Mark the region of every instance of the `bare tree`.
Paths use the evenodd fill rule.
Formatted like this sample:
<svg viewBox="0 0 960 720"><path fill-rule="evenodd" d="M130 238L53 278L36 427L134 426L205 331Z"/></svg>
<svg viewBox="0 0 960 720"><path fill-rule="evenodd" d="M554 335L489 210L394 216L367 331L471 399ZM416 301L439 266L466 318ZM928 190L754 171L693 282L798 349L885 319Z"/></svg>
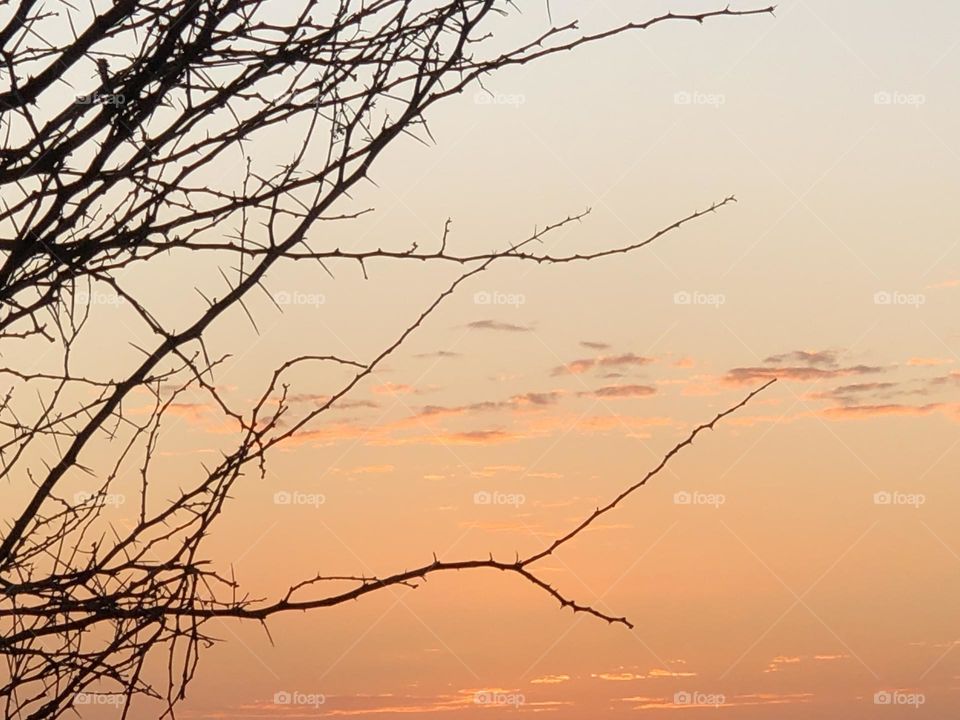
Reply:
<svg viewBox="0 0 960 720"><path fill-rule="evenodd" d="M491 18L517 11L510 0L357 0L284 2L261 0L112 0L82 9L66 0L50 3L21 0L0 5L0 200L0 373L9 383L0 406L0 476L23 493L24 503L6 508L0 555L0 651L7 663L2 688L6 718L56 718L72 710L77 693L98 689L125 695L124 718L138 699L160 701L160 714L170 716L195 673L201 648L212 642L204 624L214 617L264 621L278 613L334 606L390 586L412 586L431 573L488 567L521 577L570 609L629 626L629 621L576 602L537 576L536 566L640 488L699 434L748 402L761 388L691 432L654 469L547 547L525 558L452 561L435 557L417 568L381 577L315 577L294 583L282 597L255 601L208 562L203 543L233 488L246 473L262 474L269 450L315 424L413 334L448 296L495 262L569 263L632 252L733 201L732 197L671 224L642 242L574 255L537 254L536 243L587 213L567 217L489 254L458 254L443 237L402 251L378 249L349 251L327 246L318 227L361 214L340 208L384 149L403 134L431 142L426 110L500 69L663 23L771 13L773 7L665 15L588 34L569 22L503 50L488 29ZM444 263L461 269L455 280L369 359L322 354L293 357L274 370L252 407L234 408L217 385L217 369L226 357L208 346L209 329L230 313L243 312L256 324L248 299L265 288L269 270L290 259L365 267L368 260ZM240 428L240 441L217 464L183 483L178 496L166 500L151 491L161 425L186 390L201 392ZM154 340L118 379L79 366L74 352L88 328L91 295L99 289L123 299ZM139 267L162 258L210 257L222 267L223 294L205 300L197 315L165 323L130 277ZM351 376L320 405L300 412L291 404L288 379L293 368L314 363L340 365ZM136 525L123 533L102 523L105 497L132 466L141 482ZM257 163L249 148L279 128L290 138L285 164ZM210 184L210 169L239 155L245 161L239 177ZM162 685L147 677L146 662L157 653L165 654L168 675ZM40 346L56 355L56 371L38 370L29 358ZM79 502L63 489L80 474L96 487ZM133 392L152 399L146 415L128 412ZM113 453L104 468L87 463L95 446Z"/></svg>

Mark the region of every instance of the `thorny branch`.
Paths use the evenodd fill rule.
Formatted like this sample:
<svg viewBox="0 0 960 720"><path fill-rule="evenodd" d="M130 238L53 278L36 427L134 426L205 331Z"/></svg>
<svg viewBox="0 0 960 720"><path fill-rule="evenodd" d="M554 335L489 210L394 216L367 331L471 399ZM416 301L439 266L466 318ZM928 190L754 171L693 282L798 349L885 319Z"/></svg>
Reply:
<svg viewBox="0 0 960 720"><path fill-rule="evenodd" d="M534 565L573 539L657 474L674 455L763 388L695 430L643 478L543 550L526 558L441 561L380 578L321 575L293 584L283 598L270 602L250 598L204 556L204 543L237 481L250 471L264 476L268 451L318 423L427 321L436 308L471 278L500 260L549 264L588 261L630 253L734 201L732 197L683 218L638 243L566 255L533 252L530 247L588 214L571 215L495 252L467 255L452 249L449 220L439 241L422 240L406 250L332 248L325 224L347 222L367 212L345 207L386 147L405 135L430 144L427 110L507 66L522 65L611 37L665 23L773 13L772 7L659 16L586 34L575 22L556 24L512 47L497 45L490 21L518 10L510 0L301 0L281 3L264 0L94 0L84 9L65 0L0 2L0 377L10 385L0 394L0 476L12 490L0 542L0 652L7 664L0 686L5 718L48 719L71 713L78 693L109 688L124 695L123 718L132 716L135 699L158 700L162 717L170 717L196 672L200 651L214 641L203 625L214 616L263 621L280 612L333 606L390 586L413 586L433 572L487 568L519 575L570 609L629 626L629 621L577 603L538 577ZM257 328L251 297L267 290L271 271L287 261L317 261L328 274L336 264L356 264L366 277L369 260L446 263L460 274L370 360L343 357L324 351L292 358L276 368L251 406L235 409L213 378L228 356L211 351L211 328L239 309ZM157 492L156 459L165 424L186 392L202 392L237 430L234 448L166 498ZM171 323L135 279L210 258L225 289L194 312ZM138 352L135 362L91 364L81 359L101 291L121 300L140 323L135 337L122 338ZM351 373L324 400L296 418L288 379L294 370L315 363ZM137 518L131 527L113 527L103 515L113 487L131 473L140 483ZM166 654L166 682L158 686L143 669L157 653ZM327 582L352 583L352 589L315 598L299 598ZM280 149L265 161L255 151L257 145ZM79 477L94 489L71 497Z"/></svg>

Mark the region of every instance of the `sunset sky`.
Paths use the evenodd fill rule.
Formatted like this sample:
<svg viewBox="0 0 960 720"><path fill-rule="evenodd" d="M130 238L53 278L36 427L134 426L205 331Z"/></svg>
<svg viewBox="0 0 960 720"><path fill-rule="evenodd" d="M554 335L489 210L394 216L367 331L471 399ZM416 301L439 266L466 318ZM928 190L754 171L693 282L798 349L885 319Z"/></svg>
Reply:
<svg viewBox="0 0 960 720"><path fill-rule="evenodd" d="M376 210L350 222L324 224L324 248L434 247L451 217L448 245L462 253L495 250L589 207L590 215L548 237L538 251L565 254L630 244L733 194L737 200L632 254L552 266L504 260L471 280L344 402L271 454L265 480L252 473L239 484L206 549L219 568L233 571L252 596L274 599L312 575L384 575L431 561L528 555L545 546L641 477L692 429L774 377L779 381L686 450L646 487L540 566L543 577L569 597L635 623L633 630L570 611L517 577L486 570L432 576L417 588L388 588L346 606L273 618L267 626L217 621L209 627L223 641L206 652L181 714L185 718L401 717L464 718L539 712L559 720L640 717L802 718L949 717L960 711L960 531L960 314L958 79L960 8L955 2L783 0L774 15L657 26L508 71L430 111L434 147L405 138L378 160L369 183L341 211ZM392 342L460 272L453 266L382 261L329 266L290 262L269 275L266 285L283 312L261 295L251 303L259 335L240 310L213 328L212 345L231 356L216 381L238 405L260 396L274 367L297 353L334 353L367 360ZM231 425L203 394L186 393L177 404L157 461L172 493L236 439ZM554 25L578 17L586 31L675 10L710 10L724 3L550 0ZM195 286L217 292L217 271L201 261L142 281L170 319L196 308ZM348 372L309 366L290 374L290 393L301 413L335 390ZM543 0L494 25L505 43L531 36L549 23ZM101 331L148 335L118 306L97 307ZM281 158L295 151L280 137L254 151ZM119 525L132 522L136 504L123 503L108 511ZM134 358L137 351L119 343L107 364Z"/></svg>

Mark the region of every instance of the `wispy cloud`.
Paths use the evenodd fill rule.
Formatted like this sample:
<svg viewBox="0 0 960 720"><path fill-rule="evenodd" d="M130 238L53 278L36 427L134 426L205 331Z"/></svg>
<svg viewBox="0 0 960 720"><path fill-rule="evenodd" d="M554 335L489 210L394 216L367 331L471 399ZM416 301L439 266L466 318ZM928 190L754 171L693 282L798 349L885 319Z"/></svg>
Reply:
<svg viewBox="0 0 960 720"><path fill-rule="evenodd" d="M922 367L931 366L939 366L954 363L953 359L936 357L911 357L908 361L908 366L918 366Z"/></svg>
<svg viewBox="0 0 960 720"><path fill-rule="evenodd" d="M387 382L371 387L371 391L375 394L392 396L412 394L416 392L415 388L409 385L390 382Z"/></svg>
<svg viewBox="0 0 960 720"><path fill-rule="evenodd" d="M960 279L949 279L937 283L926 286L928 290L929 289L942 289L949 288L960 287Z"/></svg>
<svg viewBox="0 0 960 720"><path fill-rule="evenodd" d="M918 406L895 404L871 405L862 405L842 406L827 408L823 413L829 417L840 418L859 418L889 415L899 415L916 416L925 415L948 408L949 406L943 403L934 403Z"/></svg>
<svg viewBox="0 0 960 720"><path fill-rule="evenodd" d="M815 351L796 350L781 354L770 356L764 360L764 364L780 365L791 364L797 364L816 367L834 367L838 365L837 353L831 350Z"/></svg>
<svg viewBox="0 0 960 720"><path fill-rule="evenodd" d="M875 374L883 371L882 366L855 365L846 367L832 368L824 368L808 366L764 366L733 368L725 375L725 381L731 384L740 385L754 383L776 378L782 381L809 381L829 379L850 376Z"/></svg>
<svg viewBox="0 0 960 720"><path fill-rule="evenodd" d="M535 329L531 326L526 326L489 319L470 322L465 326L471 329L486 330L508 332L530 332Z"/></svg>
<svg viewBox="0 0 960 720"><path fill-rule="evenodd" d="M769 663L763 673L774 673L781 672L788 668L798 668L803 665L808 665L812 663L828 663L848 659L850 655L844 654L818 654L810 656L788 656L782 655L774 657Z"/></svg>
<svg viewBox="0 0 960 720"><path fill-rule="evenodd" d="M413 356L417 358L451 358L462 357L461 353L445 350L438 350L430 352L422 353Z"/></svg>
<svg viewBox="0 0 960 720"><path fill-rule="evenodd" d="M615 682L625 682L646 679L646 675L638 673L621 671L617 672L608 672L592 674L591 677L604 681Z"/></svg>
<svg viewBox="0 0 960 720"><path fill-rule="evenodd" d="M653 362L653 358L637 355L633 353L626 353L620 355L595 357L579 359L554 368L551 374L555 376L569 374L582 374L594 369L610 369L642 367Z"/></svg>
<svg viewBox="0 0 960 720"><path fill-rule="evenodd" d="M519 440L528 437L524 434L501 429L485 429L483 430L453 431L442 431L402 437L384 437L373 440L370 444L374 445L389 446L416 445L490 445Z"/></svg>
<svg viewBox="0 0 960 720"><path fill-rule="evenodd" d="M331 410L366 409L375 409L380 407L378 403L372 400L362 399L354 399L342 398L331 407ZM322 394L304 393L299 393L288 396L287 401L292 404L310 404L318 406L323 405L329 401L331 396Z"/></svg>
<svg viewBox="0 0 960 720"><path fill-rule="evenodd" d="M602 398L627 398L646 397L655 394L657 391L655 387L643 385L608 385L592 391L586 391L578 394L583 395L592 396Z"/></svg>
<svg viewBox="0 0 960 720"><path fill-rule="evenodd" d="M830 350L817 351L796 350L767 357L760 366L739 367L729 370L724 377L724 381L729 384L740 385L755 383L777 378L783 381L817 381L843 377L874 374L883 372L883 367L860 364L844 366L840 364L838 352Z"/></svg>
<svg viewBox="0 0 960 720"><path fill-rule="evenodd" d="M814 697L812 693L754 693L723 696L723 701L716 706L725 708L750 706L800 704L808 703L812 701ZM621 702L634 703L633 710L651 710L655 709L672 710L688 710L714 706L696 705L681 701L676 697L661 697L657 698L642 696L621 698Z"/></svg>
<svg viewBox="0 0 960 720"><path fill-rule="evenodd" d="M388 474L393 472L395 468L392 464L383 464L381 465L370 465L354 467L354 468L350 470L350 474L358 475L373 474Z"/></svg>
<svg viewBox="0 0 960 720"><path fill-rule="evenodd" d="M571 677L568 675L562 674L564 675L547 675L533 679L529 682L532 684L539 684L552 685L565 683L570 681Z"/></svg>
<svg viewBox="0 0 960 720"><path fill-rule="evenodd" d="M591 678L609 682L627 682L647 680L654 680L668 678L689 678L696 677L697 673L691 671L679 669L670 669L659 667L654 667L644 671L634 668L628 668L620 667L613 671L604 672L591 674ZM686 663L680 659L675 661L669 661L669 664L682 666Z"/></svg>
<svg viewBox="0 0 960 720"><path fill-rule="evenodd" d="M886 396L899 387L899 383L893 382L871 382L842 385L827 391L812 393L809 397L813 399L838 401L847 404L852 404L865 396L870 397Z"/></svg>
<svg viewBox="0 0 960 720"><path fill-rule="evenodd" d="M565 395L565 391L558 390L543 392L531 392L514 395L504 400L491 400L452 406L426 405L421 408L414 414L413 419L430 419L451 416L500 411L519 411L525 409L534 409L543 408L554 405Z"/></svg>

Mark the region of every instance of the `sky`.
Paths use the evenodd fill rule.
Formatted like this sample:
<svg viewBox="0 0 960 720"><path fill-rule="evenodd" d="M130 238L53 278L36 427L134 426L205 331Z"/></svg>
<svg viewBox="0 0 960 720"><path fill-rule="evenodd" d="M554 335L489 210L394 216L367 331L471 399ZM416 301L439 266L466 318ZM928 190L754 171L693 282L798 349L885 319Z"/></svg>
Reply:
<svg viewBox="0 0 960 720"><path fill-rule="evenodd" d="M206 652L181 713L186 718L400 717L465 718L537 712L561 720L588 717L850 718L947 716L960 710L960 529L955 522L960 438L960 253L953 201L960 186L958 8L949 2L784 0L771 16L658 26L507 71L430 112L434 147L403 139L386 153L346 210L372 206L376 212L327 229L329 246L360 248L439 244L446 218L452 218L449 245L463 252L497 249L587 207L591 214L549 237L543 249L557 254L629 244L733 194L737 200L632 254L555 266L503 262L475 278L339 407L272 455L266 477L244 479L207 549L257 597L273 598L312 574L385 575L431 561L533 553L638 479L691 430L773 377L778 382L675 459L662 474L541 566L543 576L568 596L634 622L633 630L575 614L524 582L493 570L436 575L415 588L391 588L342 607L274 618L267 626L214 622L220 643ZM359 267L281 266L266 283L285 311L257 304L258 335L240 312L213 329L215 345L234 354L217 381L237 401L258 396L274 365L299 352L334 352L367 358L387 344L455 277L456 268L378 262ZM231 442L230 428L202 394L178 402L160 466L174 487ZM585 31L674 10L710 10L720 2L551 1L555 23L578 16ZM188 306L192 285L215 285L209 269L197 263L150 286L172 317ZM291 377L297 405L309 409L346 375L312 367ZM548 24L543 3L529 3L496 26L505 43L541 30ZM106 303L96 321L118 327L125 310ZM120 502L109 511L120 524L132 519L135 507ZM291 152L280 136L264 154Z"/></svg>

